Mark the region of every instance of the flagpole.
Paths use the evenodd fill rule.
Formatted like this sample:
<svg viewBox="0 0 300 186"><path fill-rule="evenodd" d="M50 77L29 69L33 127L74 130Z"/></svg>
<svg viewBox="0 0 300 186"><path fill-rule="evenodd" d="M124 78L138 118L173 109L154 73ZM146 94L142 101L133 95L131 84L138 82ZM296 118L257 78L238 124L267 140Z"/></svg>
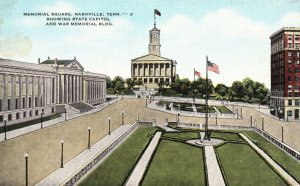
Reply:
<svg viewBox="0 0 300 186"><path fill-rule="evenodd" d="M194 84L193 97L193 102L195 106L195 67L194 70Z"/></svg>
<svg viewBox="0 0 300 186"><path fill-rule="evenodd" d="M208 56L206 56L206 87L205 85L206 89L206 94L205 99L206 97L205 104L205 108L206 112L205 117L205 134L204 138L205 140L209 139L208 136Z"/></svg>
<svg viewBox="0 0 300 186"><path fill-rule="evenodd" d="M154 27L156 27L156 22L155 9L154 12Z"/></svg>

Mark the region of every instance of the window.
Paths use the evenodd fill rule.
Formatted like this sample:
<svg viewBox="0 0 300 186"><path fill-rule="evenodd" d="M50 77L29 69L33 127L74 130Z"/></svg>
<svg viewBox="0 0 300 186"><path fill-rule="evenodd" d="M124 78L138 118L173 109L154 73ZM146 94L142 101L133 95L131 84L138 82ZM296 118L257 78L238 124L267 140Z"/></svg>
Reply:
<svg viewBox="0 0 300 186"><path fill-rule="evenodd" d="M300 64L300 61L299 60L295 60L295 64L298 65Z"/></svg>
<svg viewBox="0 0 300 186"><path fill-rule="evenodd" d="M3 117L4 119L3 115L0 115L0 122L3 122L4 121Z"/></svg>
<svg viewBox="0 0 300 186"><path fill-rule="evenodd" d="M26 112L27 111L23 112L23 118L26 118Z"/></svg>
<svg viewBox="0 0 300 186"><path fill-rule="evenodd" d="M153 78L149 78L149 83L153 83Z"/></svg>
<svg viewBox="0 0 300 186"><path fill-rule="evenodd" d="M295 93L295 97L300 97L299 94L300 96L299 92L295 92L294 95Z"/></svg>
<svg viewBox="0 0 300 186"><path fill-rule="evenodd" d="M295 35L295 40L298 41L299 41L299 35Z"/></svg>
<svg viewBox="0 0 300 186"><path fill-rule="evenodd" d="M292 62L292 60L290 59L288 59L288 64L291 64Z"/></svg>
<svg viewBox="0 0 300 186"><path fill-rule="evenodd" d="M29 103L29 108L33 107L32 106L32 100L30 96L28 101Z"/></svg>
<svg viewBox="0 0 300 186"><path fill-rule="evenodd" d="M290 76L288 76L288 81L292 81L292 77Z"/></svg>
<svg viewBox="0 0 300 186"><path fill-rule="evenodd" d="M299 49L299 43L295 43L295 49ZM297 57L299 57L298 55Z"/></svg>
<svg viewBox="0 0 300 186"><path fill-rule="evenodd" d="M18 113L16 113L16 119L17 121L20 117L20 114Z"/></svg>
<svg viewBox="0 0 300 186"><path fill-rule="evenodd" d="M11 109L10 104L10 99L8 99L7 102L7 107L9 111Z"/></svg>
<svg viewBox="0 0 300 186"><path fill-rule="evenodd" d="M291 90L292 89L292 85L288 85L288 89Z"/></svg>
<svg viewBox="0 0 300 186"><path fill-rule="evenodd" d="M292 43L288 43L288 48L292 48Z"/></svg>
<svg viewBox="0 0 300 186"><path fill-rule="evenodd" d="M292 97L292 92L288 92L288 97Z"/></svg>
<svg viewBox="0 0 300 186"><path fill-rule="evenodd" d="M291 106L292 106L292 100L288 100L288 105Z"/></svg>
<svg viewBox="0 0 300 186"><path fill-rule="evenodd" d="M52 107L52 113L54 113L55 109L54 111L54 107Z"/></svg>
<svg viewBox="0 0 300 186"><path fill-rule="evenodd" d="M8 121L11 121L12 119L12 115L10 114L8 114Z"/></svg>
<svg viewBox="0 0 300 186"><path fill-rule="evenodd" d="M297 100L296 98L295 102L295 106L300 106L300 99Z"/></svg>
<svg viewBox="0 0 300 186"><path fill-rule="evenodd" d="M16 98L15 101L15 109L18 109L18 98Z"/></svg>
<svg viewBox="0 0 300 186"><path fill-rule="evenodd" d="M32 117L32 111L30 111L29 114L30 117Z"/></svg>
<svg viewBox="0 0 300 186"><path fill-rule="evenodd" d="M288 52L288 55L289 57L293 55L292 54L291 52Z"/></svg>
<svg viewBox="0 0 300 186"><path fill-rule="evenodd" d="M287 111L288 116L292 116L292 111L290 110Z"/></svg>
<svg viewBox="0 0 300 186"><path fill-rule="evenodd" d="M35 98L35 107L39 106L38 105L38 100L36 96Z"/></svg>
<svg viewBox="0 0 300 186"><path fill-rule="evenodd" d="M35 110L35 115L38 115L39 111L37 110Z"/></svg>
<svg viewBox="0 0 300 186"><path fill-rule="evenodd" d="M288 73L292 73L292 69L290 68L288 68Z"/></svg>
<svg viewBox="0 0 300 186"><path fill-rule="evenodd" d="M25 98L22 98L22 105L23 107L21 108L25 108Z"/></svg>

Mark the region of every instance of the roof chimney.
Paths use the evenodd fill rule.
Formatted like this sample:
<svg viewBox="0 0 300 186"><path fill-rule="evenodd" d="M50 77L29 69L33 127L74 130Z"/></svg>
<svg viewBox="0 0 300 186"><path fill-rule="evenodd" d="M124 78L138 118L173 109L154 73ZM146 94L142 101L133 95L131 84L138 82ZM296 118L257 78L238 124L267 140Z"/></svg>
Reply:
<svg viewBox="0 0 300 186"><path fill-rule="evenodd" d="M38 58L38 64L40 64L40 58Z"/></svg>

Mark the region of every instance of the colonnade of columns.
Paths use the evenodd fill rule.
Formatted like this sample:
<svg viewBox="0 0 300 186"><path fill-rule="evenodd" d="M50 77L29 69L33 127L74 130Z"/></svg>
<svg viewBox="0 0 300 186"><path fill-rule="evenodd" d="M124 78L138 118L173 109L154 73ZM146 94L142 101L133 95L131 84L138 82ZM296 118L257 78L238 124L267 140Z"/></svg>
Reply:
<svg viewBox="0 0 300 186"><path fill-rule="evenodd" d="M55 103L55 76L49 77L42 76L38 75L26 75L3 73L2 75L0 72L0 111L5 111L19 109L37 107L43 106L49 104Z"/></svg>
<svg viewBox="0 0 300 186"><path fill-rule="evenodd" d="M85 101L91 104L97 103L105 101L106 97L106 82L104 81L90 80L86 80L85 85L86 86L85 90L86 90L84 94L86 95L85 97Z"/></svg>
<svg viewBox="0 0 300 186"><path fill-rule="evenodd" d="M173 73L172 67L173 66L169 63L134 63L132 66L132 76L172 76L172 71Z"/></svg>

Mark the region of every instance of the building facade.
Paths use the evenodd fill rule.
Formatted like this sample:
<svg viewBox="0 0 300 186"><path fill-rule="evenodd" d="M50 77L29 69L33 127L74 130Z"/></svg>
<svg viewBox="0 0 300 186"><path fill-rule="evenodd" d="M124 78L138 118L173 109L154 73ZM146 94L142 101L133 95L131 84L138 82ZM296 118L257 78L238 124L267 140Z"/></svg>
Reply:
<svg viewBox="0 0 300 186"><path fill-rule="evenodd" d="M41 63L39 59L37 64L21 62L7 59L0 59L0 123L2 123L6 120L7 124L11 124L34 119L41 117L42 112L44 117L55 113L57 105L62 104L69 104L79 102L85 102L92 105L106 101L106 75L86 72L79 62L75 58L71 60L51 60L49 58Z"/></svg>
<svg viewBox="0 0 300 186"><path fill-rule="evenodd" d="M149 54L136 58L131 60L131 75L132 79L136 80L140 80L143 84L144 88L158 88L158 83L163 81L165 85L169 85L174 82L176 73L176 61L161 56L160 47L161 47L160 40L160 30L156 28L156 26L154 23L154 28L149 31L149 44L148 46Z"/></svg>
<svg viewBox="0 0 300 186"><path fill-rule="evenodd" d="M300 28L295 28L293 27L289 28L285 27L270 35L271 43L271 98L270 103L271 113L277 116L286 120L299 120L300 100L300 34Z"/></svg>

